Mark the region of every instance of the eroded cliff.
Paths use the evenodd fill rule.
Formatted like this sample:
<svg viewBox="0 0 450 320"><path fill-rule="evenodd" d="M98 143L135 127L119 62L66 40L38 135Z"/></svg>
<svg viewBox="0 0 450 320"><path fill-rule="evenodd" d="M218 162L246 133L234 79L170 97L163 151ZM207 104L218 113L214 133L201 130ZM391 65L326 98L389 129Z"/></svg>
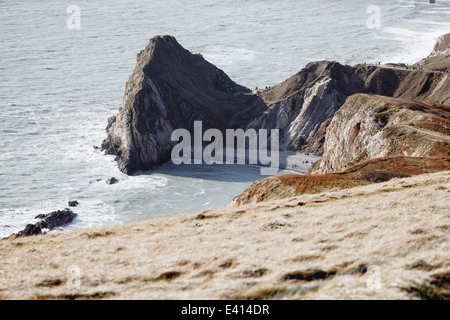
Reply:
<svg viewBox="0 0 450 320"><path fill-rule="evenodd" d="M375 66L359 65L352 67L333 62L322 61L311 63L291 78L276 86L259 94L268 107L266 111L252 122L249 126L263 128L280 128L281 149L294 150L312 153L319 156L323 154L323 145L327 128L336 111L340 109L348 97L357 93L366 93L398 98L415 99L429 103L450 104L450 79L446 76L439 73L394 69Z"/></svg>
<svg viewBox="0 0 450 320"><path fill-rule="evenodd" d="M450 157L450 108L443 106L433 106L418 102L371 95L357 94L348 98L344 105L336 112L328 128L325 141L323 158L314 165L313 173L339 172L359 162L382 157L406 156L411 157Z"/></svg>
<svg viewBox="0 0 450 320"><path fill-rule="evenodd" d="M450 55L450 33L448 33L438 38L433 50L429 57L445 56Z"/></svg>
<svg viewBox="0 0 450 320"><path fill-rule="evenodd" d="M211 128L225 129L245 127L248 122L265 109L264 103L247 89L234 83L224 72L206 61L201 55L193 54L186 50L171 36L158 36L151 39L149 45L137 55L137 64L127 83L122 105L118 115L110 119L107 128L108 136L101 147L109 153L115 154L120 169L128 174L141 170L152 169L170 160L170 153L175 143L171 141L171 134L176 129L182 128L193 132L193 121L202 121L204 130Z"/></svg>
<svg viewBox="0 0 450 320"><path fill-rule="evenodd" d="M450 104L450 78L439 73L386 68L378 66L357 65L353 67L325 61L311 63L295 75L270 89L254 93L250 90L233 82L225 73L208 62L200 54L193 54L185 49L171 36L155 36L137 58L137 64L127 84L123 102L118 115L110 119L107 127L108 135L101 147L109 153L115 155L120 169L128 175L140 170L153 169L169 160L171 151L175 143L171 141L171 133L176 129L182 128L193 132L193 121L203 121L203 131L213 127L220 130L241 128L280 129L280 149L307 152L317 155L323 155L326 131L336 111L340 109L348 97L356 93L376 94L394 98L415 99L429 103Z"/></svg>

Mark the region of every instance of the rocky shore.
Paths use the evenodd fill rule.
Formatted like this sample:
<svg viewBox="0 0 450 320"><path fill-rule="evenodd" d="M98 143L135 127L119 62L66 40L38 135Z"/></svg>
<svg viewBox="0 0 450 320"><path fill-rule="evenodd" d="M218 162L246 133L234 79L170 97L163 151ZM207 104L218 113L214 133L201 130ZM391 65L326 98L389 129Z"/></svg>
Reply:
<svg viewBox="0 0 450 320"><path fill-rule="evenodd" d="M46 214L41 214L36 216L35 219L38 219L39 221L33 224L28 224L24 229L20 231L16 234L12 234L9 238L11 240L20 237L38 235L43 234L52 230L58 227L63 226L67 224L72 222L78 215L71 210L67 208L63 210L59 210Z"/></svg>
<svg viewBox="0 0 450 320"><path fill-rule="evenodd" d="M226 74L196 54L186 51L172 36L156 36L137 57L137 65L127 84L123 103L118 114L109 120L106 138L102 146L105 151L115 155L120 169L127 174L152 169L168 161L173 143L170 139L172 129L183 128L192 132L195 120L202 120L204 128L280 129L280 138L285 167L297 165L296 152L308 152L320 157L308 175L275 176L257 181L234 200L227 208L109 227L24 237L12 237L0 241L0 299L449 299L450 293L450 84L448 74L426 70L407 70L367 65L347 66L327 61L313 62L284 82L266 90L254 92L233 82ZM426 65L447 59L448 35L440 39L432 55L420 63ZM25 233L42 233L57 212L26 228ZM70 219L58 218L58 222L70 222L74 216Z"/></svg>
<svg viewBox="0 0 450 320"><path fill-rule="evenodd" d="M381 66L358 65L351 67L334 62L324 61L310 63L295 75L280 84L253 94L251 90L235 83L222 71L205 60L201 55L191 53L185 49L171 36L156 36L150 40L149 45L138 54L136 66L127 84L122 106L118 114L110 119L107 128L108 135L102 146L105 151L115 155L120 169L128 174L143 170L151 170L170 160L170 153L175 143L171 141L171 133L176 129L183 128L193 134L194 121L202 121L204 130L216 128L222 131L226 129L280 129L280 151L308 152L318 156L323 156L326 132L335 114L352 95L361 93L399 99L399 103L416 100L429 105L450 105L450 80L448 75L439 72L395 69ZM434 54L445 53L444 45L438 44Z"/></svg>

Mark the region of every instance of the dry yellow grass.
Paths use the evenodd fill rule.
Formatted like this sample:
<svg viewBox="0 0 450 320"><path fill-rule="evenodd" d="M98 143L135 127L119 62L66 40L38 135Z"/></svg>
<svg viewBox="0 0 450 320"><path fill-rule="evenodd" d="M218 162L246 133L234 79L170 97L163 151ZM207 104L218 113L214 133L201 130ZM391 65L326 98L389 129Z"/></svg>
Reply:
<svg viewBox="0 0 450 320"><path fill-rule="evenodd" d="M0 299L90 299L227 299L231 298L328 299L413 299L418 297L407 290L412 287L419 287L431 279L433 275L450 272L450 219L450 171L446 171L349 189L313 194L233 208L158 219L118 226L59 233L0 241ZM379 262L377 267L358 270L362 272L349 273L359 267L372 265Z"/></svg>

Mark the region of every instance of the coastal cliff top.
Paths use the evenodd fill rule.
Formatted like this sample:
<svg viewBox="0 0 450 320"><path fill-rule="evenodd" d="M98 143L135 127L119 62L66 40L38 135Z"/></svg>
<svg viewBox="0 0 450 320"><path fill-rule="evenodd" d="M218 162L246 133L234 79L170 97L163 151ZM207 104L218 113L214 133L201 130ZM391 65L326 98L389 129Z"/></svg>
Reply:
<svg viewBox="0 0 450 320"><path fill-rule="evenodd" d="M56 233L40 236L0 241L0 299L266 299L418 299L423 294L436 294L445 289L445 276L450 273L449 211L450 171L446 171L349 189L302 196L221 210L209 210L196 214L176 216L111 227ZM379 288L367 286L374 272L366 272L376 263L381 273ZM435 288L431 283L443 282L443 287ZM70 270L78 271L78 278L74 278Z"/></svg>

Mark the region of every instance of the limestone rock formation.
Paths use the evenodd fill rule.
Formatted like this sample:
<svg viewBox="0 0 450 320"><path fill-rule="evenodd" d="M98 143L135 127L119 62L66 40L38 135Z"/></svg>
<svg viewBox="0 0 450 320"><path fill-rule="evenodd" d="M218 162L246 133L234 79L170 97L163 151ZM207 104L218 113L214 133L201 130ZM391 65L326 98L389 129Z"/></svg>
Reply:
<svg viewBox="0 0 450 320"><path fill-rule="evenodd" d="M450 104L450 80L447 76L429 72L423 72L359 65L354 67L344 66L335 62L316 62L310 64L296 75L281 84L261 93L261 97L269 105L267 110L259 117L252 122L252 127L277 128L281 130L280 136L282 139L281 148L309 152L318 155L322 155L322 148L327 127L335 113L352 94L361 93L377 94L397 98L416 99L431 103Z"/></svg>
<svg viewBox="0 0 450 320"><path fill-rule="evenodd" d="M433 106L422 103L371 95L357 94L348 98L344 105L336 112L328 128L324 148L324 154L321 160L314 165L313 173L339 172L359 162L376 158L401 156L414 157L450 157L450 108L443 106Z"/></svg>
<svg viewBox="0 0 450 320"><path fill-rule="evenodd" d="M438 38L437 42L436 43L432 52L428 58L440 56L445 56L450 55L450 33L448 33Z"/></svg>
<svg viewBox="0 0 450 320"><path fill-rule="evenodd" d="M437 72L447 72L450 68L450 33L439 37L437 41L431 54L427 57L418 62L418 63L422 68L430 70Z"/></svg>
<svg viewBox="0 0 450 320"><path fill-rule="evenodd" d="M127 84L123 102L118 115L109 119L107 129L108 135L101 147L109 153L115 155L120 169L129 175L137 171L153 169L170 160L170 153L176 142L171 142L171 135L174 129L182 128L193 132L193 121L203 121L203 131L213 127L220 130L241 128L268 129L280 129L280 150L293 150L322 155L326 131L336 111L340 109L348 97L357 93L376 94L394 98L415 99L429 103L450 104L450 80L446 75L430 72L394 69L377 66L357 65L353 67L325 61L311 63L295 75L270 89L253 93L249 89L235 83L222 71L203 59L201 55L193 54L186 50L172 36L155 36L137 58L137 64Z"/></svg>
<svg viewBox="0 0 450 320"><path fill-rule="evenodd" d="M174 130L181 128L193 131L194 121L203 121L203 129L214 128L223 130L229 128L242 128L266 107L249 89L235 84L225 73L208 62L201 55L189 53L172 36L156 36L150 40L149 45L137 55L137 64L127 84L122 106L118 115L110 119L107 128L108 136L101 146L108 152L116 155L120 170L128 174L141 170L152 169L168 161L173 147L176 143L171 141L171 135Z"/></svg>

